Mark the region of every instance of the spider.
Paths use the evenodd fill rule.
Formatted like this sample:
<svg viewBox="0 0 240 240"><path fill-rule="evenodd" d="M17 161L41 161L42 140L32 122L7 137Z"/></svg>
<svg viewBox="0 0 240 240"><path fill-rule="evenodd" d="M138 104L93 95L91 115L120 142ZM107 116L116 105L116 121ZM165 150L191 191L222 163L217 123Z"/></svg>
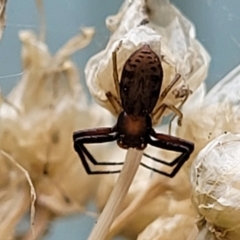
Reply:
<svg viewBox="0 0 240 240"><path fill-rule="evenodd" d="M177 124L181 125L182 113L175 106L162 103L164 98L181 76L177 74L169 86L160 94L163 77L163 71L160 59L148 44L144 44L141 48L135 51L127 60L124 65L121 78L119 83L117 68L117 52L119 47L112 53L113 71L113 78L118 98L110 92L106 92L106 96L111 104L118 114L117 124L112 127L99 128L76 131L73 134L74 147L80 158L85 169L88 174L109 174L118 173L122 170L108 170L94 171L89 167L87 159L94 165L110 166L115 165L122 165L124 162L97 162L93 155L87 149L84 144L99 143L117 141L118 146L124 149L133 148L140 150L144 150L148 144L163 149L182 153L170 162L154 158L146 154L145 155L155 161L174 168L170 173L153 168L141 162L141 165L158 173L170 177L174 177L193 151L194 149L194 144L185 140L173 136L155 132L152 126L152 121L153 117L160 117L167 108L171 109L175 114L179 116Z"/></svg>

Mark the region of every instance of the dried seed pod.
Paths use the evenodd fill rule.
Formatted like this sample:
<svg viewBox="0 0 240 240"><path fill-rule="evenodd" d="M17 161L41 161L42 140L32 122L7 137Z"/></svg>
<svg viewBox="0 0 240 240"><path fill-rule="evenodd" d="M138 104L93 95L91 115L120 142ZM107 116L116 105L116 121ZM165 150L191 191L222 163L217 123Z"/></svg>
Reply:
<svg viewBox="0 0 240 240"><path fill-rule="evenodd" d="M196 100L189 99L183 106L182 111L184 116L182 126L177 128L177 134L179 137L183 137L195 143L195 148L193 153L188 161L184 166L185 168L189 169L192 161L197 155L200 150L209 142L225 132L240 133L240 128L238 123L240 118L239 105L238 107L240 93L240 66L238 66L225 77L205 96L204 91L201 90L196 96Z"/></svg>
<svg viewBox="0 0 240 240"><path fill-rule="evenodd" d="M47 47L44 43L37 39L33 33L26 31L20 33L20 37L23 43L23 75L20 81L8 96L8 101L12 104L3 103L1 108L0 115L1 122L0 141L1 148L15 159L18 164L28 171L37 193L37 202L36 207L40 206L42 209L46 209L55 216L68 214L83 211L85 202L94 194L99 182L99 176L89 178L82 166L77 155L74 151L72 144L72 132L77 129L95 126L101 124L110 124L111 118L110 114L102 109L99 111L100 106L87 106L85 95L80 85L78 71L74 64L68 59L71 54L86 45L91 39L94 31L90 29L85 29L83 34L81 34L69 41L55 56L51 56L48 51ZM95 146L92 152L100 156L105 153L107 148ZM23 194L30 195L25 192L19 191L19 197ZM29 191L28 186L25 191ZM29 200L25 202L29 204ZM16 196L15 200L19 198Z"/></svg>
<svg viewBox="0 0 240 240"><path fill-rule="evenodd" d="M124 64L126 60L134 51L138 49L144 44L149 44L152 49L159 57L162 61L164 72L164 77L162 91L168 86L175 77L176 73L180 73L182 76L181 80L175 85L164 100L165 103L177 105L181 103L183 98L179 92L183 89L188 88L193 91L197 88L206 77L209 61L209 57L206 51L195 38L194 27L176 8L166 1L145 1L126 1L116 16L112 16L107 19L107 25L113 33L106 48L106 49L91 58L88 63L85 70L87 82L90 91L97 102L108 109L115 114L114 110L108 101L105 94L110 91L116 97L116 92L112 75L113 71L112 58L112 53L118 48L117 54L118 74L120 76ZM155 124L159 119L153 119ZM169 113L169 110L164 113Z"/></svg>
<svg viewBox="0 0 240 240"><path fill-rule="evenodd" d="M220 136L211 141L208 145L203 148L194 161L191 170L191 179L193 198L193 203L200 216L200 220L198 226L200 230L197 240L209 239L236 240L240 238L240 193L239 188L240 180L240 167L239 162L240 150L239 146L240 142L240 135L228 133Z"/></svg>

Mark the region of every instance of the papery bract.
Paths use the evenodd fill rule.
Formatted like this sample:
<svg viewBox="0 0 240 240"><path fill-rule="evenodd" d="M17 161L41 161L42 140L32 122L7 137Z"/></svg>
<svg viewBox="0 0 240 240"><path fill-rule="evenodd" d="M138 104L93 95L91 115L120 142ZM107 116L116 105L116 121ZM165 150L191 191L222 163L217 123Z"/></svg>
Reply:
<svg viewBox="0 0 240 240"><path fill-rule="evenodd" d="M90 91L97 102L108 109L115 114L114 110L108 101L105 94L109 91L116 96L113 78L112 53L121 44L117 53L118 74L120 79L123 65L130 55L144 44L149 44L152 49L161 58L163 58L164 79L162 85L162 91L168 86L175 77L176 73L180 73L182 76L181 80L174 86L172 90L163 101L168 104L179 105L183 99L180 97L176 97L175 93L186 87L193 91L197 88L206 77L209 63L209 56L205 50L195 38L195 31L193 25L173 6L167 1L158 0L160 1L125 1L118 14L107 19L107 25L112 33L106 49L91 58L88 63L85 70L87 82ZM155 124L159 119L153 119ZM170 113L167 110L165 114Z"/></svg>
<svg viewBox="0 0 240 240"><path fill-rule="evenodd" d="M226 239L237 240L240 236L240 229L239 225L240 221L240 189L239 191L240 177L240 150L239 146L240 142L240 135L228 133L220 136L211 141L208 145L203 148L193 162L191 169L191 179L193 198L193 203L200 217L199 225L200 233L197 239L201 240L206 239L208 232L215 236L211 239ZM203 229L207 230L204 235Z"/></svg>
<svg viewBox="0 0 240 240"><path fill-rule="evenodd" d="M76 51L84 47L91 41L93 34L93 29L89 28L84 28L81 33L72 39L61 49L53 57L49 52L46 44L38 39L33 32L23 31L20 34L20 38L23 44L22 54L23 66L23 75L19 82L11 92L6 100L12 104L2 104L0 115L1 123L0 141L1 149L13 157L20 166L27 170L36 190L37 195L36 208L47 209L55 216L64 215L83 211L85 204L95 192L99 182L99 177L95 176L89 178L82 166L78 156L73 149L72 136L73 131L83 128L92 127L101 124L112 124L110 115L104 110L97 106L87 105L86 97L79 81L79 76L77 68L69 58ZM104 146L96 147L91 151L100 157L107 151ZM19 199L23 193L29 197L29 190L27 186L24 192L19 191ZM26 204L30 204L30 198L28 197ZM45 224L48 224L47 219Z"/></svg>
<svg viewBox="0 0 240 240"><path fill-rule="evenodd" d="M195 149L188 162L187 163L188 167L190 167L192 161L203 147L207 145L207 143L226 132L238 133L240 132L240 128L238 123L240 118L240 114L238 102L239 102L240 85L239 77L240 79L240 67L238 66L218 83L217 85L213 87L211 91L205 96L204 92L201 90L197 96L196 100L193 99L188 101L182 108L183 116L183 123L182 127L178 127L176 133L179 137L183 137L195 143Z"/></svg>

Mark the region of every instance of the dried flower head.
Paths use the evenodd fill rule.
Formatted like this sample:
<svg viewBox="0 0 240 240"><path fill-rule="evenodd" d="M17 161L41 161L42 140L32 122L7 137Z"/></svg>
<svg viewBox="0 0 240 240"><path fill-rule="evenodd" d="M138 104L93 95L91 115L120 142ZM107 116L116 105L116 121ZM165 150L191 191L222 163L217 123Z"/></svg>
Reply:
<svg viewBox="0 0 240 240"><path fill-rule="evenodd" d="M240 117L239 111L240 87L239 81L240 75L240 68L239 66L231 72L224 78L205 96L205 91L203 87L198 93L184 105L182 111L184 116L182 127L177 128L177 135L185 138L191 141L195 142L195 149L193 153L185 166L189 169L190 166L193 159L197 156L198 152L212 140L226 132L238 133L240 130L238 122Z"/></svg>
<svg viewBox="0 0 240 240"><path fill-rule="evenodd" d="M239 125L239 109L240 87L239 83L240 73L240 65L224 78L204 97L204 91L199 91L199 96L200 102L194 101L187 103L182 110L184 114L183 126L177 129L177 134L195 142L195 149L193 154L188 162L184 167L188 171L191 166L191 180L193 196L193 203L199 215L198 228L200 229L197 239L232 239L239 239L240 234L239 229L239 219L233 214L238 214L238 186L239 161L238 156L239 134L240 130ZM191 162L195 157L192 166Z"/></svg>
<svg viewBox="0 0 240 240"><path fill-rule="evenodd" d="M98 103L115 113L105 95L109 91L116 96L113 78L109 73L113 73L112 54L117 54L118 75L120 75L123 65L128 57L137 49L145 43L149 44L162 60L164 71L164 77L162 91L171 83L177 73L181 73L182 77L165 98L160 100L168 104L180 105L189 87L193 91L199 87L206 76L209 61L209 57L207 53L195 39L194 28L172 5L167 2L145 1L133 1L130 3L126 1L116 16L107 19L107 25L113 33L105 50L90 59L85 70L88 85L91 92ZM105 231L109 231L107 237L110 238L120 232L134 239L149 224L161 215L165 218L171 217L176 214L185 214L192 222L195 215L191 207L190 194L190 188L188 176L184 171L180 171L176 177L170 180L158 175L153 174L148 170L140 168L135 178L126 200L119 211L120 213L113 223L111 227L107 227ZM99 208L102 209L105 205L118 176L104 176L98 190L99 194L97 199ZM148 153L161 159L172 159L174 155L151 148ZM114 159L118 159L120 156L116 151ZM154 167L165 171L163 166ZM155 124L160 119L152 119ZM149 161L148 165L154 165L153 161ZM150 159L143 158L143 162ZM160 132L166 132L161 129ZM170 12L172 17L169 17Z"/></svg>
<svg viewBox="0 0 240 240"><path fill-rule="evenodd" d="M176 73L180 73L182 77L180 81L173 87L171 92L166 97L163 102L170 104L178 105L182 102L187 90L194 91L206 77L209 61L209 56L205 50L195 38L195 31L193 25L173 6L169 2L163 1L145 1L125 1L118 14L107 19L107 25L112 33L106 49L91 58L88 63L85 70L87 83L92 94L96 101L101 105L105 107L115 114L114 110L108 101L105 94L110 91L116 97L116 93L113 81L112 53L118 48L117 55L118 75L121 76L121 71L126 60L133 52L144 44L149 44L152 49L162 60L164 76L162 91L168 86L175 77ZM152 119L155 124L160 119Z"/></svg>
<svg viewBox="0 0 240 240"><path fill-rule="evenodd" d="M72 132L77 129L89 127L101 124L105 124L110 121L110 115L104 110L98 111L98 106L88 106L86 103L86 98L79 82L79 77L77 69L73 63L69 58L72 53L84 47L91 41L93 34L93 29L89 28L84 28L82 33L73 38L54 55L56 56L51 56L45 43L40 41L32 32L24 31L20 32L20 38L23 44L22 54L23 66L23 74L21 79L17 86L13 89L5 103L1 106L0 113L1 124L0 139L1 149L10 155L16 163L28 172L37 194L36 205L36 212L41 207L43 213L46 208L46 216L51 219L54 216L58 216L83 211L85 202L94 194L99 182L98 176L89 178L82 166L76 153L74 152L72 144ZM30 202L29 192L29 188L24 178L24 187L13 194L20 194L14 200L26 195L23 206L25 211ZM101 156L106 149L101 146L101 148L95 147L93 151ZM35 221L39 223L39 219L44 219L46 228L48 220L37 213ZM36 234L42 235L42 231L38 232L37 227L45 224L41 224L35 225ZM18 179L20 183L24 176ZM22 217L18 215L18 221ZM12 208L13 212L17 210Z"/></svg>
<svg viewBox="0 0 240 240"><path fill-rule="evenodd" d="M200 217L198 225L200 231L197 239L201 240L209 238L207 239L228 239L235 240L239 239L240 233L240 224L239 226L240 218L240 193L239 189L240 169L240 162L239 158L240 154L239 146L240 142L240 135L228 133L220 136L211 141L207 146L203 148L194 161L191 170L191 180L193 192L193 203Z"/></svg>

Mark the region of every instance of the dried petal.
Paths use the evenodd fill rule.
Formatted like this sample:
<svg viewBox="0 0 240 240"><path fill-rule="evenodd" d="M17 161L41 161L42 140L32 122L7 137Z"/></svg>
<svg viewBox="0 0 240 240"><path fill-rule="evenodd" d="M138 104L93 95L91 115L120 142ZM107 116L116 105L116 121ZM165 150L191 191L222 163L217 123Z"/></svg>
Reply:
<svg viewBox="0 0 240 240"><path fill-rule="evenodd" d="M95 192L99 182L99 177L95 176L90 178L85 172L78 156L73 149L72 136L73 131L78 129L90 127L111 122L110 115L102 109L100 111L98 106L88 106L86 102L86 98L79 82L79 75L76 67L69 59L70 55L75 51L85 46L91 40L93 31L89 29L85 29L83 35L78 35L67 43L55 56L51 56L45 43L41 42L32 32L27 31L21 32L20 37L23 43L23 49L22 53L23 61L23 76L19 83L12 91L7 100L2 103L0 115L1 123L0 140L1 148L14 158L19 165L26 169L29 174L37 193L37 207L41 207L53 213L54 216L68 214L83 211L84 205ZM106 147L100 147L96 146L92 152L100 157L106 151ZM21 194L26 195L27 188L18 193L21 198Z"/></svg>

